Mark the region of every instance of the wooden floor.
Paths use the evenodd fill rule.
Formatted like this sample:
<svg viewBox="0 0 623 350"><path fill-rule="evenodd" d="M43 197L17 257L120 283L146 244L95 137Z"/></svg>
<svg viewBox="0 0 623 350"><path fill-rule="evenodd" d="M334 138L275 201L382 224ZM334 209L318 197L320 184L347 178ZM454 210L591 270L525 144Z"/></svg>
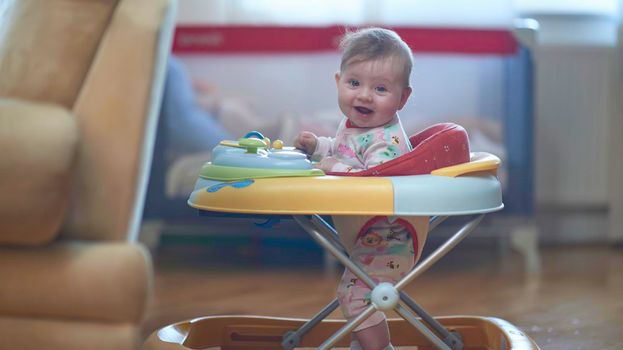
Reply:
<svg viewBox="0 0 623 350"><path fill-rule="evenodd" d="M408 287L407 292L433 315L475 315L500 317L509 321L525 331L545 350L623 349L623 249L608 247L585 247L541 248L542 274L524 274L521 257L510 251L500 254L489 248L459 247ZM260 267L249 264L218 264L206 257L196 258L202 255L194 248L186 252L180 248L155 254L155 297L149 309L144 331L146 335L163 325L199 316L226 314L247 314L309 318L334 297L338 275L326 275L320 267ZM338 312L331 317L340 318Z"/></svg>

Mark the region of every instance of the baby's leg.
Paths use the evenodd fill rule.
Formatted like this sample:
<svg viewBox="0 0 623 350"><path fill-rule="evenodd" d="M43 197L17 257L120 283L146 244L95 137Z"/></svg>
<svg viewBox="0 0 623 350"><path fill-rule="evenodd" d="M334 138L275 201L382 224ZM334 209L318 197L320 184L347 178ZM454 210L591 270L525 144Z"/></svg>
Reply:
<svg viewBox="0 0 623 350"><path fill-rule="evenodd" d="M355 332L354 331L354 336L357 341L360 345L362 350L384 350L390 346L390 338L388 326L386 320L385 320L371 327Z"/></svg>
<svg viewBox="0 0 623 350"><path fill-rule="evenodd" d="M370 304L370 289L351 272L349 270L345 270L337 292L338 299L340 303L340 307L346 319L352 319L365 310ZM353 342L351 345L351 350L382 350L388 347L389 343L389 335L384 313L376 310L372 315L356 328L353 332ZM371 275L372 279L377 283L375 276ZM369 273L372 271L365 271Z"/></svg>
<svg viewBox="0 0 623 350"><path fill-rule="evenodd" d="M412 225L404 220L389 220L385 218L376 218L365 224L357 236L354 244L350 250L350 256L362 269L368 273L375 283L388 282L394 284L412 269L415 258L415 252L419 250L413 239L416 232ZM361 313L370 303L370 288L347 269L342 278L338 291L338 298L342 311L347 319L351 319ZM364 350L382 350L391 346L388 327L383 313L377 311L354 330L354 337Z"/></svg>

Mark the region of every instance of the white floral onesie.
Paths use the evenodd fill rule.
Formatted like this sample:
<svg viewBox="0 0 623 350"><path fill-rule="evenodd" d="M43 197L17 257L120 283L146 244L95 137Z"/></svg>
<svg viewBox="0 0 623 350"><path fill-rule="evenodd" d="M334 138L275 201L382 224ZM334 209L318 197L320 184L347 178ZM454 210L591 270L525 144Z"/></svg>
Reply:
<svg viewBox="0 0 623 350"><path fill-rule="evenodd" d="M412 269L420 252L417 235L427 232L426 227L418 232L414 227L423 224L427 226L427 221L420 218L410 218L404 219L383 217L344 216L333 218L340 234L340 238L347 249L351 258L364 269L376 283L384 282L395 283ZM336 161L330 168L330 172L358 172L384 163L410 151L411 147L405 132L396 114L388 124L373 128L359 128L351 125L348 119L343 119L339 126L335 138L319 137L316 148L312 156L312 160L319 161L327 157L333 157ZM351 319L364 310L370 302L370 290L363 282L359 280L347 269L342 277L337 293L342 312L347 319ZM383 312L376 311L373 315L357 327L355 331L371 327L385 319Z"/></svg>
<svg viewBox="0 0 623 350"><path fill-rule="evenodd" d="M385 125L373 128L361 128L352 126L349 120L344 118L338 128L335 138L319 137L316 148L312 156L312 160L317 161L329 156L333 157L338 161L331 168L330 172L355 172L364 170L395 158L411 150L411 146L399 119L396 114L391 121Z"/></svg>

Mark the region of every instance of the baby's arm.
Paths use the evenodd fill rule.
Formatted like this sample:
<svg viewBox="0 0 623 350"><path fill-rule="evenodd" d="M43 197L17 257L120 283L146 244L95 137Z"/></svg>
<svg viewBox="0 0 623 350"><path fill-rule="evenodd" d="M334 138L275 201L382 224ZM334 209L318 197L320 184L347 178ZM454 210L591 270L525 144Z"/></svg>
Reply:
<svg viewBox="0 0 623 350"><path fill-rule="evenodd" d="M363 167L359 167L343 163L332 157L326 157L316 166L326 172L359 172L381 164L392 159L396 158L402 154L401 149L395 145L380 139L379 141L369 146L367 150L363 153L364 159Z"/></svg>
<svg viewBox="0 0 623 350"><path fill-rule="evenodd" d="M358 168L351 165L340 162L338 159L332 156L329 156L322 159L316 166L318 168L326 172L356 172L361 171L366 169L363 168Z"/></svg>

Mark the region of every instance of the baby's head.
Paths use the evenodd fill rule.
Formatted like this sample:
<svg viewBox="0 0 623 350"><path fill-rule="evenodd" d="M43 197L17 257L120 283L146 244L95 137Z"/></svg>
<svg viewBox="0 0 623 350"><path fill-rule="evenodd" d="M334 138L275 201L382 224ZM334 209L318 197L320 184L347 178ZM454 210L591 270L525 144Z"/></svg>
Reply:
<svg viewBox="0 0 623 350"><path fill-rule="evenodd" d="M344 115L357 127L376 127L386 124L391 121L398 110L402 109L410 94L409 78L413 63L411 50L405 42L393 31L380 28L368 28L345 34L340 44L342 59L339 72L335 76L337 85L339 106Z"/></svg>

